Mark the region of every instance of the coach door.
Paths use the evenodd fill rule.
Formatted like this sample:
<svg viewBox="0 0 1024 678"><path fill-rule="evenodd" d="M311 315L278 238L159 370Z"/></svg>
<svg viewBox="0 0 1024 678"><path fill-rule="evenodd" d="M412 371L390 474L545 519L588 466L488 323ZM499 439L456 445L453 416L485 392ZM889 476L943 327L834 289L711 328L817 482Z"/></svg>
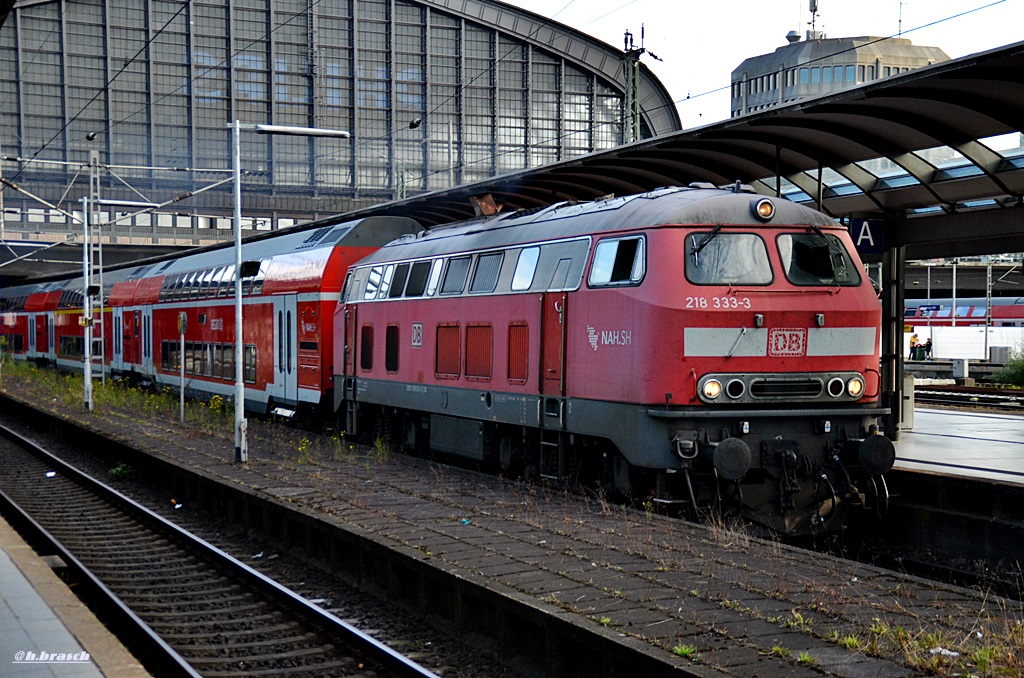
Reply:
<svg viewBox="0 0 1024 678"><path fill-rule="evenodd" d="M344 352L343 375L347 377L354 377L356 374L355 365L357 330L357 313L358 305L354 304L344 305Z"/></svg>
<svg viewBox="0 0 1024 678"><path fill-rule="evenodd" d="M38 320L40 316L34 313L29 315L28 320L28 343L26 356L30 359L36 358L37 346Z"/></svg>
<svg viewBox="0 0 1024 678"><path fill-rule="evenodd" d="M567 294L563 292L550 292L542 295L541 331L541 371L540 386L542 394L550 396L563 396L565 392L565 327Z"/></svg>
<svg viewBox="0 0 1024 678"><path fill-rule="evenodd" d="M139 345L140 363L144 374L153 374L153 336L152 305L146 305L142 307L140 320L141 326L139 329L140 339Z"/></svg>
<svg viewBox="0 0 1024 678"><path fill-rule="evenodd" d="M112 310L112 326L113 336L109 338L112 342L112 353L111 370L119 372L124 370L125 322L125 318L123 308L115 306Z"/></svg>
<svg viewBox="0 0 1024 678"><path fill-rule="evenodd" d="M275 329L274 345L275 359L275 375L273 395L278 402L297 403L297 297L293 294L274 297Z"/></svg>

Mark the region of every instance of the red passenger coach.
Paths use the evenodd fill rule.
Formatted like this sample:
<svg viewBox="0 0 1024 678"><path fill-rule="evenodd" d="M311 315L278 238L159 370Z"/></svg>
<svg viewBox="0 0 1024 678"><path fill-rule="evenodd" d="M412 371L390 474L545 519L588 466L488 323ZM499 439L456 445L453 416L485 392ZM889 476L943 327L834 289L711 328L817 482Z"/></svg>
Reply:
<svg viewBox="0 0 1024 678"><path fill-rule="evenodd" d="M499 466L509 473L600 482L608 492L682 505L694 513L715 505L784 532L797 533L841 527L850 507L882 509L886 502L884 479L895 457L891 442L875 434L879 405L879 304L844 228L814 210L747 192L698 187L663 189L646 194L495 216L400 238L354 266L336 320L336 404L351 434L371 426L408 447L422 446Z"/></svg>
<svg viewBox="0 0 1024 678"><path fill-rule="evenodd" d="M258 263L258 273L243 280L243 374L247 410L313 417L332 404L333 317L348 267L393 238L420 229L418 223L406 218L373 217L252 238L242 245L243 260ZM94 300L94 374L102 367L115 376L178 388L184 366L186 392L199 397L233 397L235 374L235 255L231 245L195 251L183 256L124 269L106 271L102 295ZM63 368L81 370L84 353L82 279L78 278L10 288L3 293L3 324L8 353L20 359L55 362ZM184 352L179 331L179 317L185 317Z"/></svg>

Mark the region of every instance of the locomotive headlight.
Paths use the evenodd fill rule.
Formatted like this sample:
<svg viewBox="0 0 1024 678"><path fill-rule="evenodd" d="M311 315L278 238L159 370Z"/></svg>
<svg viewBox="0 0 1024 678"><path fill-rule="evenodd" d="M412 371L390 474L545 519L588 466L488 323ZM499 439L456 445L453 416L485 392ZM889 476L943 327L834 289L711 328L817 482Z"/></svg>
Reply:
<svg viewBox="0 0 1024 678"><path fill-rule="evenodd" d="M768 222L774 217L775 211L775 205L769 198L763 198L754 203L753 211L756 218L763 222Z"/></svg>
<svg viewBox="0 0 1024 678"><path fill-rule="evenodd" d="M845 385L841 377L835 377L828 381L827 388L828 395L834 398L841 396L844 393Z"/></svg>
<svg viewBox="0 0 1024 678"><path fill-rule="evenodd" d="M722 383L714 379L710 379L705 381L702 387L702 391L705 398L711 400L718 398L722 391Z"/></svg>
<svg viewBox="0 0 1024 678"><path fill-rule="evenodd" d="M864 393L864 380L858 376L850 379L846 384L847 391L851 397L858 398Z"/></svg>

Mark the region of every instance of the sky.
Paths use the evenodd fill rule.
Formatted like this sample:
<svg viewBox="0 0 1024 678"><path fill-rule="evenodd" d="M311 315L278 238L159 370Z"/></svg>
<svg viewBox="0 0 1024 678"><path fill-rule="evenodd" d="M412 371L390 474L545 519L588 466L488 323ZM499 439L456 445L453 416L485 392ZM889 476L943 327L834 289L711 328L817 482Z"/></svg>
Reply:
<svg viewBox="0 0 1024 678"><path fill-rule="evenodd" d="M662 81L677 104L684 129L718 122L729 117L729 88L732 70L748 57L769 53L786 44L785 35L795 29L803 39L812 19L807 0L566 0L502 0L588 34L621 50L626 29L633 33L636 46L640 44L641 24L644 28L644 47L661 61L646 53L641 60ZM915 45L940 47L952 59L1024 40L1024 0L819 0L815 28L830 38L866 36L886 37L901 34Z"/></svg>

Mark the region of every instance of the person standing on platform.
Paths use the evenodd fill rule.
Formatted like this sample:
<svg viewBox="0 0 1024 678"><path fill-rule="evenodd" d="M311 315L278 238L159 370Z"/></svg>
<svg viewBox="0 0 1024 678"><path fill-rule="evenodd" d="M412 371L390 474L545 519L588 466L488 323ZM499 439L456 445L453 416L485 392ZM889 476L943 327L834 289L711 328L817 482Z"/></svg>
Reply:
<svg viewBox="0 0 1024 678"><path fill-rule="evenodd" d="M920 342L919 337L916 333L911 336L909 344L909 360L916 360L916 349Z"/></svg>
<svg viewBox="0 0 1024 678"><path fill-rule="evenodd" d="M933 346L931 338L928 338L923 345L925 360L931 360L932 346Z"/></svg>

